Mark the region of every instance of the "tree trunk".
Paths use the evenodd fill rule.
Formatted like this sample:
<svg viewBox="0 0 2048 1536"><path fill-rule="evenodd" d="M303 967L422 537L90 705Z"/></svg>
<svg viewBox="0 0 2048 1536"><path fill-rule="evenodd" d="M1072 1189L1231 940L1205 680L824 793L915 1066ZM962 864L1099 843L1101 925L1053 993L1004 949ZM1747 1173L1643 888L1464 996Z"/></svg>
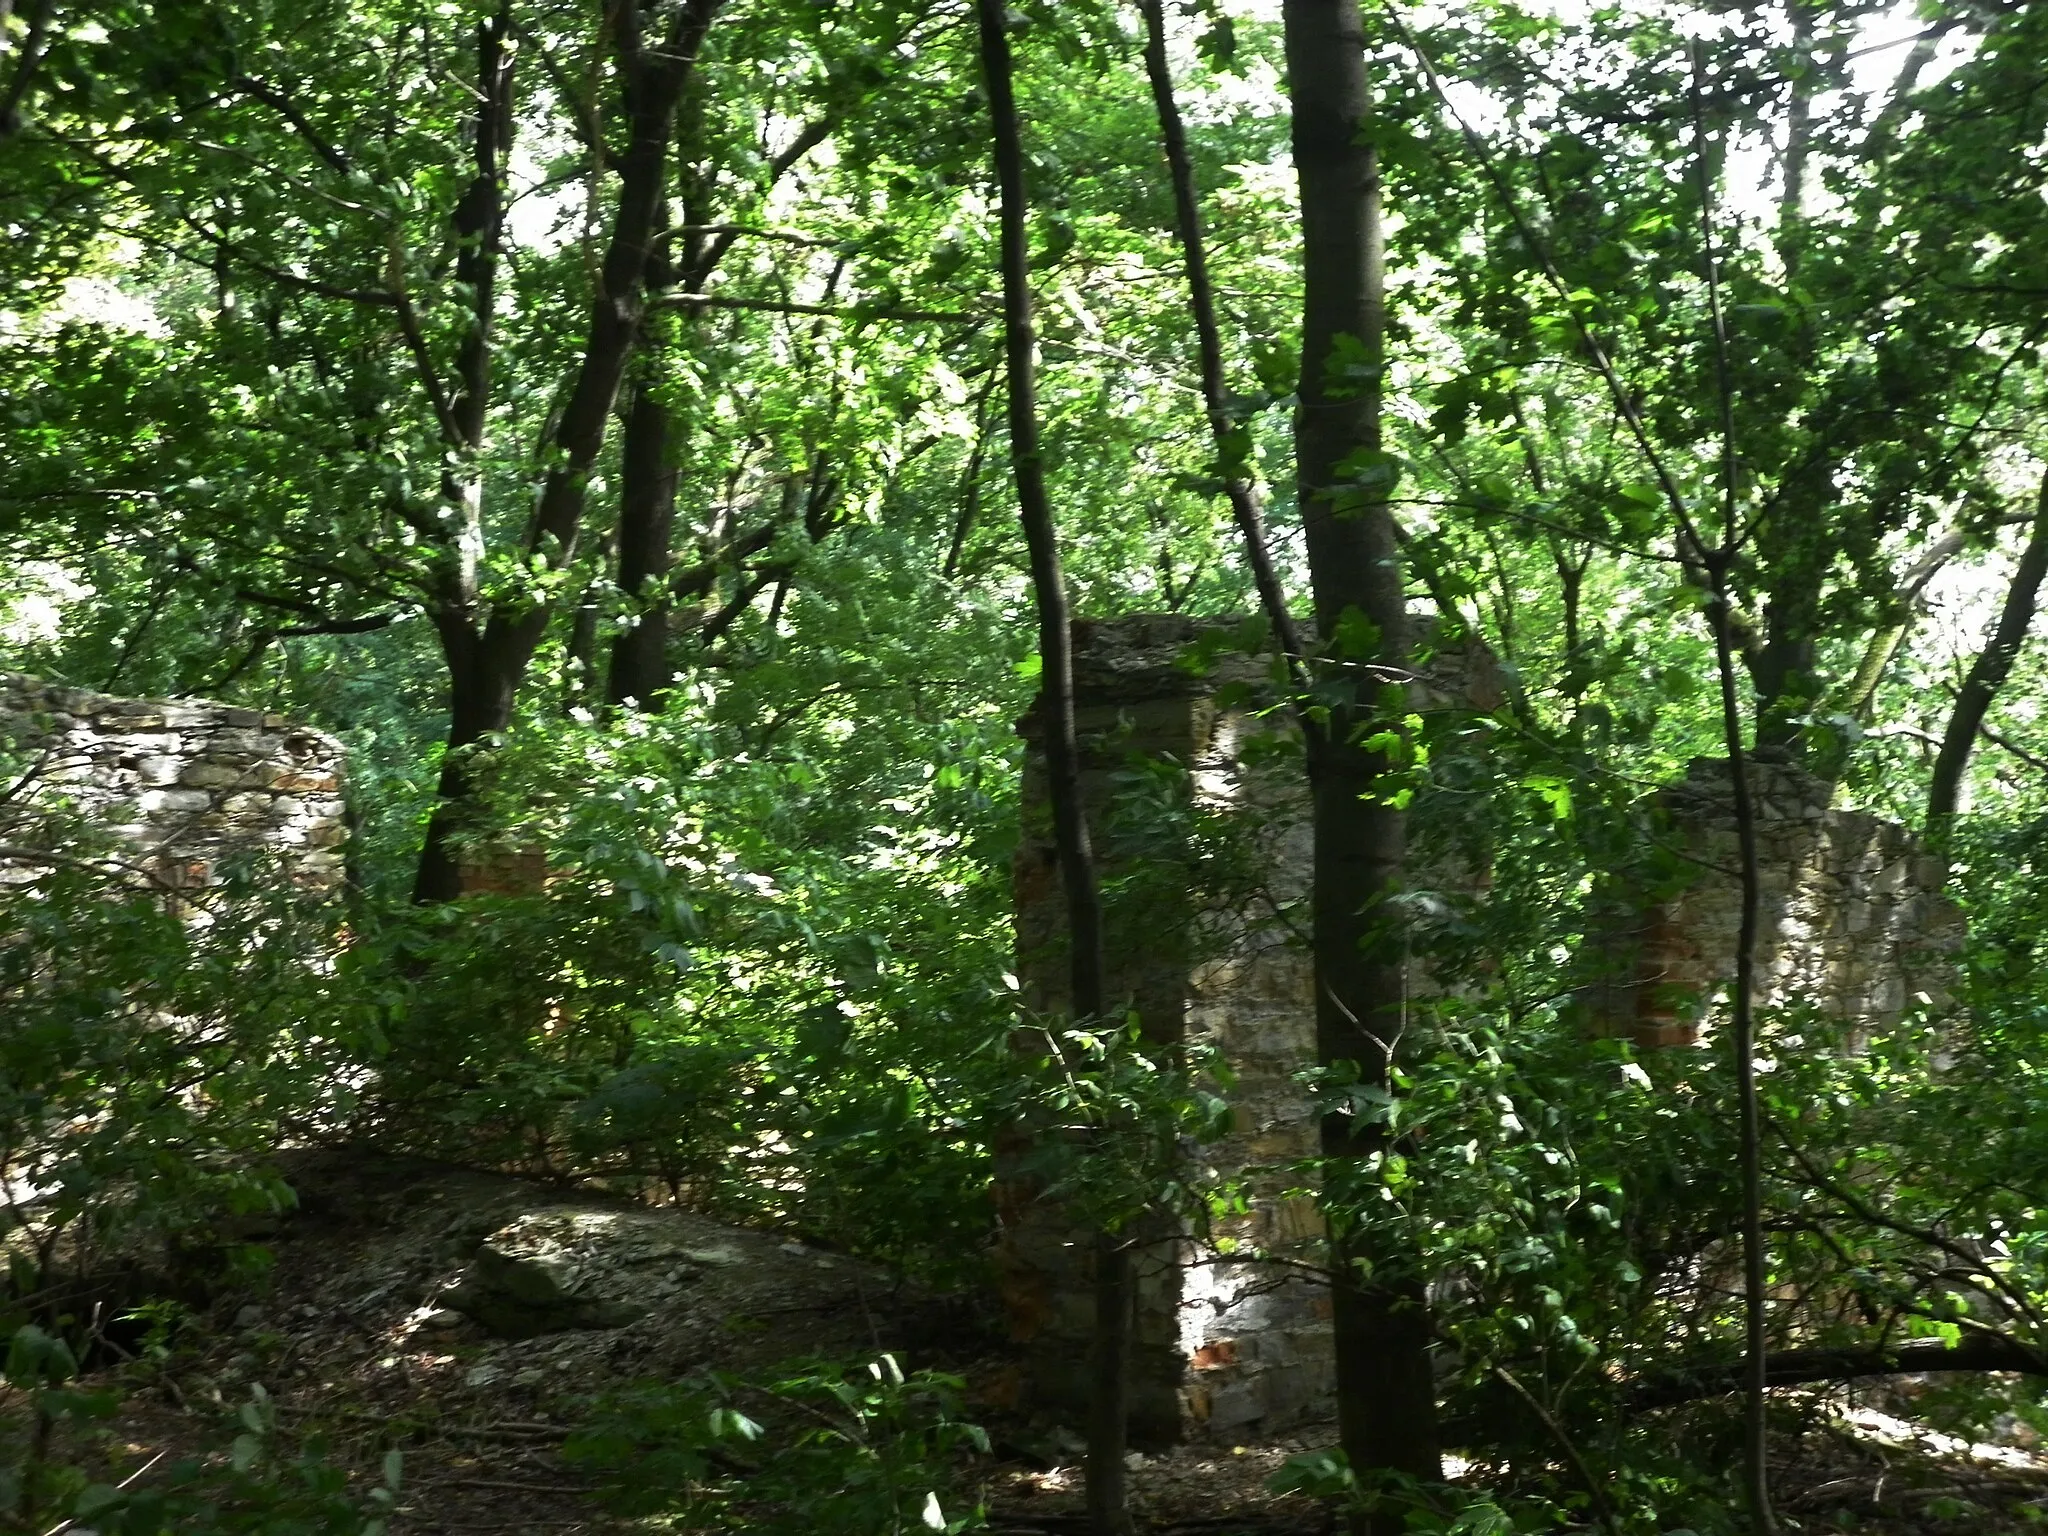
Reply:
<svg viewBox="0 0 2048 1536"><path fill-rule="evenodd" d="M1262 512L1249 468L1250 438L1229 412L1224 381L1224 362L1192 164L1175 95L1168 56L1164 0L1140 0L1146 31L1145 61L1174 195L1177 232L1188 277L1190 309L1195 323L1205 413L1218 454L1218 468L1262 606L1291 672L1299 684L1303 650L1288 603L1273 565Z"/></svg>
<svg viewBox="0 0 2048 1536"><path fill-rule="evenodd" d="M621 454L621 499L618 535L618 588L633 609L633 623L612 642L607 695L613 705L635 704L644 709L659 710L673 681L668 652L672 599L667 589L679 472L673 460L676 436L671 406L655 391L653 359L646 359L623 430Z"/></svg>
<svg viewBox="0 0 2048 1536"><path fill-rule="evenodd" d="M2048 1355L2002 1334L1971 1332L1952 1344L1935 1338L1897 1340L1887 1346L1793 1349L1769 1353L1765 1362L1767 1383L1774 1388L1819 1382L1838 1382L1879 1376L1941 1372L2009 1372L2048 1377ZM1676 1368L1643 1379L1628 1392L1628 1406L1638 1410L1672 1405L1746 1390L1750 1369L1748 1360Z"/></svg>
<svg viewBox="0 0 2048 1536"><path fill-rule="evenodd" d="M557 570L573 559L593 467L604 443L609 418L640 330L649 260L664 208L668 158L676 109L722 0L694 0L678 9L668 30L656 41L640 36L638 6L626 0L611 9L630 135L620 166L620 184L612 232L590 309L584 351L559 422L550 436L547 471L526 540L526 554ZM447 901L461 892L450 842L470 817L475 780L467 751L510 725L519 686L553 613L550 602L512 597L497 602L478 633L475 596L468 594L436 615L451 673L451 726L438 803L429 822L414 891L416 902Z"/></svg>
<svg viewBox="0 0 2048 1536"><path fill-rule="evenodd" d="M512 699L489 665L481 634L480 558L483 546L483 461L491 396L496 276L501 253L507 167L514 123L513 52L506 45L512 28L508 5L478 28L477 107L471 127L472 179L451 218L456 278L470 298L470 322L455 359L454 390L443 426L451 461L440 486L451 532L441 543L431 612L448 672L450 725L432 814L416 872L413 899L424 904L449 900L460 894L460 878L451 841L461 829L475 790L474 750L510 724Z"/></svg>
<svg viewBox="0 0 2048 1536"><path fill-rule="evenodd" d="M49 31L56 0L33 0L25 15L25 27L19 50L10 62L5 58L6 25L12 13L12 0L0 0L0 65L5 65L4 74L0 74L0 145L20 132L23 123L21 107L46 56Z"/></svg>
<svg viewBox="0 0 2048 1536"><path fill-rule="evenodd" d="M1714 222L1713 182L1709 173L1704 109L1704 49L1695 39L1690 60L1695 175L1720 412L1721 539L1704 563L1711 596L1707 611L1715 645L1722 724L1737 831L1740 878L1740 912L1730 1034L1737 1089L1746 1362L1744 1482L1754 1536L1778 1536L1769 1487L1767 1448L1767 1264L1763 1231L1760 1109L1755 1060L1756 966L1761 917L1761 884L1755 799L1750 781L1737 673L1737 643L1729 574L1744 539L1739 509L1739 461L1734 412L1734 386ZM1696 549L1706 541L1681 505L1672 508ZM1762 743L1766 718L1760 692L1757 734Z"/></svg>
<svg viewBox="0 0 2048 1536"><path fill-rule="evenodd" d="M1384 1088L1404 1021L1403 943L1391 896L1405 856L1405 821L1384 791L1387 757L1365 745L1405 680L1405 604L1395 525L1388 503L1392 480L1381 446L1383 256L1378 158L1364 131L1372 104L1357 0L1287 0L1282 9L1303 235L1304 301L1301 380L1295 426L1297 477L1320 642L1318 693L1332 701L1326 724L1308 732L1314 852L1312 936L1319 1062ZM1384 1121L1334 1111L1323 1118L1340 1440L1365 1487L1380 1469L1434 1483L1441 1478L1424 1280L1410 1256L1377 1229L1344 1212L1374 1206L1368 1170L1388 1145ZM1364 1527L1379 1536L1402 1531L1406 1512L1386 1504Z"/></svg>
<svg viewBox="0 0 2048 1536"><path fill-rule="evenodd" d="M1974 662L1960 692L1939 748L1929 794L1926 832L1937 841L1945 838L1958 811L1964 774L1977 736L1996 694L2009 675L2035 615L2043 578L2048 575L2048 473L2044 473L2035 515L1998 620L1988 641Z"/></svg>
<svg viewBox="0 0 2048 1536"><path fill-rule="evenodd" d="M1028 265L1027 196L1021 130L1015 99L1005 0L976 0L980 51L993 128L994 157L1001 194L1000 227L1011 463L1037 607L1041 664L1041 696L1049 799L1068 922L1070 1010L1080 1020L1099 1020L1104 1013L1103 921L1085 809L1075 714L1070 620L1057 535L1043 473L1035 395L1036 344ZM1128 1408L1127 1362L1132 1290L1129 1252L1113 1233L1104 1232L1094 1245L1095 1291L1094 1359L1085 1471L1089 1521L1097 1536L1120 1536L1129 1530L1125 1463Z"/></svg>
<svg viewBox="0 0 2048 1536"><path fill-rule="evenodd" d="M476 756L509 729L514 709L518 678L496 664L474 632L452 643L444 629L443 648L449 671L450 726L437 785L438 802L432 815L416 873L413 900L424 905L452 900L461 894L461 875L454 842L471 827L476 796L481 783Z"/></svg>

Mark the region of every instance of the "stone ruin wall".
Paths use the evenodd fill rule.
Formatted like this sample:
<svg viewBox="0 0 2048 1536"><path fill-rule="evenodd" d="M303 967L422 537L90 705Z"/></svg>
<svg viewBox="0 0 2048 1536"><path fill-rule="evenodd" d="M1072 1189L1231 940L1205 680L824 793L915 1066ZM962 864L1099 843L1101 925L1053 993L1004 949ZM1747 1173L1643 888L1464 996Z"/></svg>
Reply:
<svg viewBox="0 0 2048 1536"><path fill-rule="evenodd" d="M1084 787L1106 884L1119 875L1114 836L1100 833L1120 776L1134 759L1167 759L1184 769L1197 806L1247 823L1256 890L1236 893L1229 911L1186 889L1173 894L1178 911L1160 910L1158 891L1125 912L1109 903L1105 983L1111 995L1130 997L1148 1040L1212 1045L1233 1071L1231 1131L1202 1147L1202 1164L1219 1180L1245 1179L1248 1209L1219 1223L1211 1238L1266 1257L1242 1260L1160 1224L1137 1234L1130 1424L1134 1443L1158 1445L1191 1437L1227 1440L1329 1416L1330 1315L1325 1287L1285 1259L1314 1263L1322 1229L1313 1199L1290 1197L1291 1165L1316 1153L1318 1132L1308 1099L1293 1075L1315 1057L1312 967L1295 938L1312 864L1299 757L1259 752L1290 727L1260 709L1274 694L1267 660L1225 648L1203 671L1183 661L1191 644L1235 633L1238 623L1167 615L1075 624L1077 721L1084 756ZM1028 1406L1078 1422L1084 1402L1093 1308L1086 1237L1033 1192L1029 1177L1002 1172L998 1192L1005 1230L997 1254L1012 1332L1024 1349L1022 1396ZM1027 1007L1051 1015L1065 1006L1064 906L1048 824L1041 735L1035 713L1019 724L1028 743L1023 788L1025 831L1015 858L1019 975ZM1413 689L1415 706L1495 708L1502 701L1497 666L1483 652L1445 651Z"/></svg>
<svg viewBox="0 0 2048 1536"><path fill-rule="evenodd" d="M346 825L341 789L343 748L333 737L270 713L204 701L118 698L17 674L0 674L0 740L25 788L13 803L0 806L0 840L35 845L48 834L51 814L69 810L105 831L128 850L146 879L185 891L211 885L225 864L263 851L280 856L297 884L313 890L341 883ZM0 879L30 877L28 864L0 859Z"/></svg>
<svg viewBox="0 0 2048 1536"><path fill-rule="evenodd" d="M1868 813L1831 808L1832 785L1790 764L1758 761L1748 770L1757 826L1760 884L1758 1006L1774 1009L1810 1008L1852 1027L1851 1045L1898 1024L1910 1009L1945 1007L1952 958L1963 938L1961 913L1942 893L1944 872L1939 858L1922 852L1908 829ZM1741 902L1738 837L1727 760L1703 757L1690 763L1686 779L1649 797L1650 836L1661 839L1693 875L1680 890L1662 895L1619 886L1601 896L1609 911L1618 972L1586 998L1599 1028L1647 1048L1695 1044L1734 980Z"/></svg>
<svg viewBox="0 0 2048 1536"><path fill-rule="evenodd" d="M1286 1170L1318 1149L1311 1103L1293 1075L1315 1059L1311 957L1295 939L1312 863L1297 757L1261 767L1254 742L1286 726L1249 703L1219 706L1217 692L1271 694L1266 664L1230 651L1202 674L1180 660L1197 639L1235 624L1151 616L1075 625L1077 713L1092 826L1100 826L1119 776L1135 758L1169 758L1185 769L1198 804L1250 819L1267 902L1262 910L1202 914L1200 896L1184 891L1184 911L1111 915L1107 983L1112 996L1130 996L1149 1040L1210 1043L1235 1072L1230 1133L1200 1148L1201 1162L1220 1179L1246 1178L1246 1211L1221 1223L1206 1244L1160 1223L1139 1234L1131 1391L1134 1442L1234 1441L1328 1418L1333 1411L1327 1290L1291 1257L1314 1263L1322 1228L1313 1200L1285 1193L1298 1181ZM1940 1002L1944 956L1961 937L1958 915L1940 896L1941 872L1894 823L1826 806L1826 788L1793 768L1758 766L1766 1004L1805 1000L1874 1029L1898 1019L1917 993ZM1655 1047L1696 1041L1707 1005L1730 978L1740 899L1725 762L1700 760L1684 783L1653 797L1647 810L1696 877L1657 901L1616 886L1603 894L1614 915L1617 975L1587 999L1594 1027ZM1022 1141L999 1156L1000 1268L1012 1335L1021 1348L1021 1402L1053 1419L1081 1422L1092 1319L1087 1236L1034 1194ZM1014 860L1019 973L1027 1007L1056 1014L1065 1002L1064 905L1049 835L1040 731L1034 715L1025 718L1024 834ZM1416 707L1499 707L1498 671L1483 650L1439 654L1415 687ZM1215 1238L1270 1257L1246 1259L1218 1250ZM1117 875L1112 838L1104 880Z"/></svg>

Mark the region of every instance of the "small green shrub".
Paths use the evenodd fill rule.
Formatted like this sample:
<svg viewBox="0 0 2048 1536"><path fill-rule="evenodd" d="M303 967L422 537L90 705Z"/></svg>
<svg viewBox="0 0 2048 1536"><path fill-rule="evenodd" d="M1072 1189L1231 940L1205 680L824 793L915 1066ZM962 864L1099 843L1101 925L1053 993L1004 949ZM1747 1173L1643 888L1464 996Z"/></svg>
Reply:
<svg viewBox="0 0 2048 1536"><path fill-rule="evenodd" d="M905 1536L909 1533L955 1533L982 1528L986 1521L979 1503L959 1496L963 1456L990 1449L985 1432L961 1416L959 1379L925 1370L906 1376L892 1355L857 1364L819 1362L757 1382L720 1376L631 1389L599 1401L586 1427L570 1439L565 1455L605 1477L609 1504L626 1516L678 1515L684 1524L756 1536Z"/></svg>

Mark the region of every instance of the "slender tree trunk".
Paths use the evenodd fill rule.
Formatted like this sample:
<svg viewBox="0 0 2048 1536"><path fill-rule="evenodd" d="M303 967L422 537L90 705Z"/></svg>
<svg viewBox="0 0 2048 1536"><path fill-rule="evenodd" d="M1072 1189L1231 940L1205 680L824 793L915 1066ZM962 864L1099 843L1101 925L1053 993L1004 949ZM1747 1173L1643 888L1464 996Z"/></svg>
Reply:
<svg viewBox="0 0 2048 1536"><path fill-rule="evenodd" d="M10 61L5 54L6 25L13 11L12 0L0 0L0 144L17 134L22 126L21 108L47 52L49 30L55 7L55 0L31 0L25 15L26 25L19 50Z"/></svg>
<svg viewBox="0 0 2048 1536"><path fill-rule="evenodd" d="M1403 870L1405 822L1380 783L1390 764L1365 743L1406 679L1402 572L1381 444L1383 255L1378 158L1364 131L1372 104L1357 0L1285 0L1282 10L1303 234L1304 305L1301 379L1295 429L1298 486L1320 639L1319 690L1334 701L1326 724L1308 733L1314 853L1312 936L1319 1062L1384 1087L1404 1023L1404 950L1390 896ZM1425 1286L1408 1255L1344 1209L1377 1204L1362 1189L1371 1158L1387 1149L1384 1122L1334 1111L1321 1122L1328 1193L1340 1440L1363 1484L1384 1469L1435 1482L1441 1478ZM1403 1530L1405 1511L1386 1505L1368 1521L1373 1536Z"/></svg>
<svg viewBox="0 0 2048 1536"><path fill-rule="evenodd" d="M1729 575L1743 539L1739 509L1739 462L1734 415L1734 385L1714 223L1713 182L1709 171L1703 99L1704 51L1697 40L1692 44L1691 79L1695 178L1714 347L1721 430L1721 528L1719 541L1704 564L1710 595L1708 614L1715 644L1723 730L1738 837L1740 911L1731 1030L1737 1092L1746 1357L1744 1480L1754 1536L1778 1536L1769 1485L1766 1252L1763 1232L1760 1110L1755 1063L1755 979L1761 898L1755 803L1750 780L1737 675L1737 643ZM1681 502L1673 508L1695 549L1705 543ZM1757 735L1763 741L1766 715L1759 692Z"/></svg>
<svg viewBox="0 0 2048 1536"><path fill-rule="evenodd" d="M994 157L1001 194L1000 225L1011 461L1038 613L1044 739L1055 845L1067 910L1072 1012L1080 1019L1099 1019L1104 1012L1103 919L1086 816L1074 705L1070 618L1055 525L1043 473L1035 394L1036 343L1028 266L1027 189L1004 0L976 0L980 51L993 128ZM1128 1406L1127 1362L1132 1290L1129 1253L1113 1234L1103 1233L1094 1248L1096 1314L1086 1471L1089 1520L1097 1536L1120 1536L1129 1529L1125 1464Z"/></svg>
<svg viewBox="0 0 2048 1536"><path fill-rule="evenodd" d="M1823 587L1836 552L1825 535L1827 510L1838 499L1832 459L1816 458L1795 468L1778 488L1775 513L1759 527L1757 554L1769 595L1763 606L1763 635L1746 656L1755 696L1755 740L1758 750L1803 757L1811 741L1802 720L1813 712L1819 689L1816 667ZM1806 195L1812 136L1811 106L1816 86L1812 9L1806 0L1788 0L1786 10L1794 72L1789 92L1774 243L1788 291L1795 287L1807 238ZM1808 331L1800 330L1794 361L1804 367L1813 361Z"/></svg>
<svg viewBox="0 0 2048 1536"><path fill-rule="evenodd" d="M1756 830L1756 812L1744 743L1744 726L1737 686L1737 661L1724 562L1714 567L1710 617L1715 641L1723 723L1738 839L1740 910L1730 1040L1738 1087L1738 1140L1741 1181L1745 1311L1745 1475L1748 1499L1757 1536L1773 1536L1776 1526L1769 1495L1767 1452L1767 1306L1765 1248L1762 1220L1760 1113L1755 1075L1755 973L1760 924L1760 872Z"/></svg>
<svg viewBox="0 0 2048 1536"><path fill-rule="evenodd" d="M471 128L472 178L451 219L457 281L470 297L470 323L458 350L446 424L451 463L440 486L452 531L439 550L432 614L448 675L450 723L432 815L416 872L413 899L422 903L450 900L460 893L460 878L451 842L462 826L461 810L474 799L474 750L510 724L512 700L491 665L482 637L480 570L483 541L483 464L493 376L495 283L501 253L507 168L514 123L514 77L509 6L503 6L477 30L477 106Z"/></svg>
<svg viewBox="0 0 2048 1536"><path fill-rule="evenodd" d="M1250 434L1228 409L1221 341L1192 164L1175 95L1168 56L1164 0L1140 0L1147 35L1144 57L1174 195L1177 233L1188 278L1190 308L1195 323L1205 413L1217 450L1219 471L1261 603L1293 677L1300 682L1303 651L1291 611L1273 565L1262 511L1249 469Z"/></svg>
<svg viewBox="0 0 2048 1536"><path fill-rule="evenodd" d="M1947 836L1959 807L1964 773L1991 703L2010 673L2036 613L2041 585L2048 572L2048 473L2044 476L2037 500L2036 513L1996 625L1965 679L1939 747L1929 794L1926 831L1938 841Z"/></svg>

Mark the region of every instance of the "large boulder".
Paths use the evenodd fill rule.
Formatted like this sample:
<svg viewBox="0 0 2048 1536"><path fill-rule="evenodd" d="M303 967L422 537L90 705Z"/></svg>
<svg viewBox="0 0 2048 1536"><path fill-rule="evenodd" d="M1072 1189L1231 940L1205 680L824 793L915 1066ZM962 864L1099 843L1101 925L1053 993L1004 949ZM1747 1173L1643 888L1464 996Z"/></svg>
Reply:
<svg viewBox="0 0 2048 1536"><path fill-rule="evenodd" d="M457 1282L438 1297L443 1306L467 1316L496 1337L519 1339L576 1328L614 1328L637 1322L703 1279L707 1269L741 1262L743 1257L731 1243L707 1241L700 1233L679 1231L672 1212L594 1206L548 1209L519 1216L489 1236L468 1263Z"/></svg>

